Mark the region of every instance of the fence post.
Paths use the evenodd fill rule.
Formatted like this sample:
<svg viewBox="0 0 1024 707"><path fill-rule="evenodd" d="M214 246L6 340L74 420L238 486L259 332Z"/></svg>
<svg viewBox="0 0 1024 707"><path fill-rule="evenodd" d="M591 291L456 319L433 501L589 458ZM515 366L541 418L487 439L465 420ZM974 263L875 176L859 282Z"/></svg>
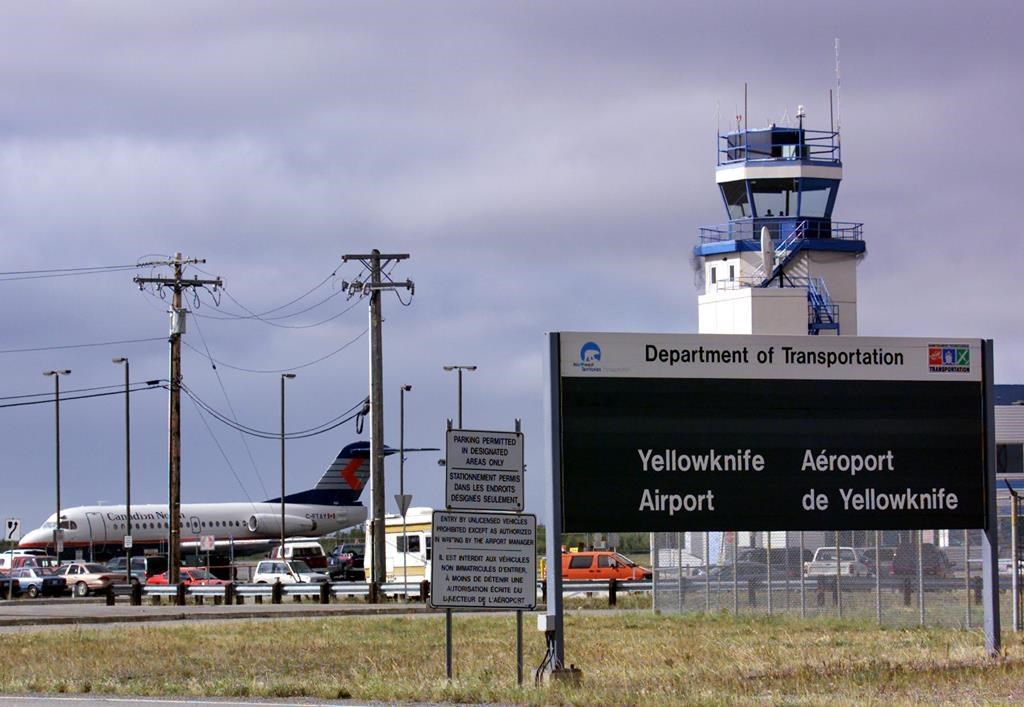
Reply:
<svg viewBox="0 0 1024 707"><path fill-rule="evenodd" d="M319 587L320 591L319 598L320 604L330 604L331 590L329 582L322 582Z"/></svg>
<svg viewBox="0 0 1024 707"><path fill-rule="evenodd" d="M115 600L114 585L108 585L106 592L106 606L115 606Z"/></svg>
<svg viewBox="0 0 1024 707"><path fill-rule="evenodd" d="M609 606L617 606L617 579L611 578L608 584L608 592Z"/></svg>
<svg viewBox="0 0 1024 707"><path fill-rule="evenodd" d="M419 598L423 603L427 603L429 599L430 591L430 581L425 579L420 582L420 591Z"/></svg>
<svg viewBox="0 0 1024 707"><path fill-rule="evenodd" d="M235 603L235 587L233 582L229 582L225 587L224 601L225 605L230 605Z"/></svg>
<svg viewBox="0 0 1024 707"><path fill-rule="evenodd" d="M185 606L186 588L185 584L180 582L176 587L176 591L175 602L177 606Z"/></svg>
<svg viewBox="0 0 1024 707"><path fill-rule="evenodd" d="M277 579L272 586L272 594L271 596L272 604L280 604L282 600L282 593L283 586L280 580L281 579Z"/></svg>
<svg viewBox="0 0 1024 707"><path fill-rule="evenodd" d="M142 602L142 582L135 582L130 585L131 594L130 603L133 606L141 606Z"/></svg>

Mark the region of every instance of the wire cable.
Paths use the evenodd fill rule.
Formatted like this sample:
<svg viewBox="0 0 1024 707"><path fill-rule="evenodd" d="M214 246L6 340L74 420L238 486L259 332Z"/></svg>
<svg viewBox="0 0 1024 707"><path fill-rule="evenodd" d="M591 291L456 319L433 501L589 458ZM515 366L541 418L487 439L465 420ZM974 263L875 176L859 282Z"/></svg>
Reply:
<svg viewBox="0 0 1024 707"><path fill-rule="evenodd" d="M232 404L218 370L215 364L204 335L198 321L196 321L196 327L210 363L233 420L237 421L237 414ZM269 495L244 434L239 432L240 438L245 449L259 484L265 496Z"/></svg>
<svg viewBox="0 0 1024 707"><path fill-rule="evenodd" d="M197 410L200 418L225 462L238 483L249 504L254 508L254 503L244 486L239 476L235 470L223 448L209 424L200 407L196 405ZM264 488L264 494L269 495ZM193 404L195 405L194 399Z"/></svg>
<svg viewBox="0 0 1024 707"><path fill-rule="evenodd" d="M344 412L332 419L308 429L284 434L286 439L302 439L319 435L337 428L341 425L365 414L369 399L365 398ZM280 432L260 430L237 422L215 409L203 400L184 384L181 384L181 389L198 405L209 414L222 423L235 429L250 435L265 439L280 439Z"/></svg>
<svg viewBox="0 0 1024 707"><path fill-rule="evenodd" d="M63 268L0 272L0 282L6 282L39 279L43 279L122 272L140 268L138 264L124 265L98 266L75 268Z"/></svg>
<svg viewBox="0 0 1024 707"><path fill-rule="evenodd" d="M107 392L73 396L68 396L60 395L60 401L63 402L71 400L77 400L116 395L123 395L125 391L122 386L122 389ZM18 402L14 403L0 404L0 408L8 408L44 404L52 404L54 400L51 395L51 399ZM148 386L133 389L129 389L129 393L134 393L146 390L155 390L167 387L164 385L146 385Z"/></svg>
<svg viewBox="0 0 1024 707"><path fill-rule="evenodd" d="M160 341L167 341L166 337L154 337L150 338L121 340L91 343L60 345L41 347L20 348L0 350L0 354L22 353L44 351L107 346L140 343L146 343Z"/></svg>
<svg viewBox="0 0 1024 707"><path fill-rule="evenodd" d="M260 374L276 374L300 370L316 364L328 359L344 350L356 342L369 332L369 328L366 328L355 337L337 349L317 359L295 366L278 369L251 369L233 365L216 359L209 359L218 365L237 371ZM199 354L204 354L193 346L182 340L182 342L186 347Z"/></svg>

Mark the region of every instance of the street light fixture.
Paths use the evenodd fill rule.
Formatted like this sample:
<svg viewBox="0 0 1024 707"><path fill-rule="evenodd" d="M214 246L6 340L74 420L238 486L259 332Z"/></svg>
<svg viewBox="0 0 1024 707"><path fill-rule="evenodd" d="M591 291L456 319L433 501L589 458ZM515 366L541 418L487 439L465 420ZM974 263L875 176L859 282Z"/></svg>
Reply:
<svg viewBox="0 0 1024 707"><path fill-rule="evenodd" d="M401 505L403 549L403 582L405 589L403 596L408 600L407 587L408 581L407 566L409 547L406 526L406 516L408 504L404 492L404 397L406 392L411 391L412 386L407 384L400 387L400 448L399 452L400 476L400 490L399 497Z"/></svg>
<svg viewBox="0 0 1024 707"><path fill-rule="evenodd" d="M124 547L126 552L126 583L131 584L132 527L131 522L131 487L130 464L130 392L129 387L130 365L127 357L116 357L111 360L115 364L124 364L125 419L125 463L126 485L126 523Z"/></svg>
<svg viewBox="0 0 1024 707"><path fill-rule="evenodd" d="M448 372L455 370L458 372L458 426L460 430L462 427L462 377L463 371L473 371L477 370L477 365L446 365L442 368Z"/></svg>
<svg viewBox="0 0 1024 707"><path fill-rule="evenodd" d="M66 376L71 373L71 369L45 370L42 375L54 377L55 389L55 455L56 485L56 513L53 539L55 554L59 557L61 548L57 545L61 536L60 519L60 397L59 379L62 375Z"/></svg>
<svg viewBox="0 0 1024 707"><path fill-rule="evenodd" d="M292 373L282 373L280 383L280 413L281 469L281 534L280 557L281 561L285 563L285 379L295 379L296 374Z"/></svg>

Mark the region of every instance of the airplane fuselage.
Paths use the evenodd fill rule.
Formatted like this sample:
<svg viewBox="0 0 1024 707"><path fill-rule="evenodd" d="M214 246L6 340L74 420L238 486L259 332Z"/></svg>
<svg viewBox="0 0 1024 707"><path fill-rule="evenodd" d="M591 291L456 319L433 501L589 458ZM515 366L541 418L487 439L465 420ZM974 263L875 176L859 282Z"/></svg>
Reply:
<svg viewBox="0 0 1024 707"><path fill-rule="evenodd" d="M203 536L213 536L217 547L232 543L247 544L261 540L271 541L281 537L281 504L268 502L253 502L181 504L181 541L183 546L197 546ZM125 505L76 506L61 511L61 524L64 547L69 549L110 545L123 546L124 536L128 534L128 521ZM322 505L286 503L284 532L289 537L316 537L365 522L367 509L361 505ZM133 547L166 545L170 523L166 505L148 504L131 506L131 534ZM24 535L19 545L24 548L53 548L55 515L51 515L43 526Z"/></svg>

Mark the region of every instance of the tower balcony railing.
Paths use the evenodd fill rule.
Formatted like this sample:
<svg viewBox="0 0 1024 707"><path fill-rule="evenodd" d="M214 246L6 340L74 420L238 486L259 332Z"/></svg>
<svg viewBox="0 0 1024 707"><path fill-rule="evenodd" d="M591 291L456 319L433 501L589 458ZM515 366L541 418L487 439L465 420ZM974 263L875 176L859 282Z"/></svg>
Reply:
<svg viewBox="0 0 1024 707"><path fill-rule="evenodd" d="M741 130L719 135L718 166L744 162L791 160L840 164L841 160L841 149L838 131L822 131L773 126L769 128Z"/></svg>
<svg viewBox="0 0 1024 707"><path fill-rule="evenodd" d="M781 240L791 233L795 225L792 219L782 220L776 223L762 219L741 219L722 224L699 227L699 239L701 244L729 241L760 239L761 226L766 226L773 241ZM863 241L863 223L833 221L829 223L814 223L807 231L807 239L830 239L853 241Z"/></svg>

